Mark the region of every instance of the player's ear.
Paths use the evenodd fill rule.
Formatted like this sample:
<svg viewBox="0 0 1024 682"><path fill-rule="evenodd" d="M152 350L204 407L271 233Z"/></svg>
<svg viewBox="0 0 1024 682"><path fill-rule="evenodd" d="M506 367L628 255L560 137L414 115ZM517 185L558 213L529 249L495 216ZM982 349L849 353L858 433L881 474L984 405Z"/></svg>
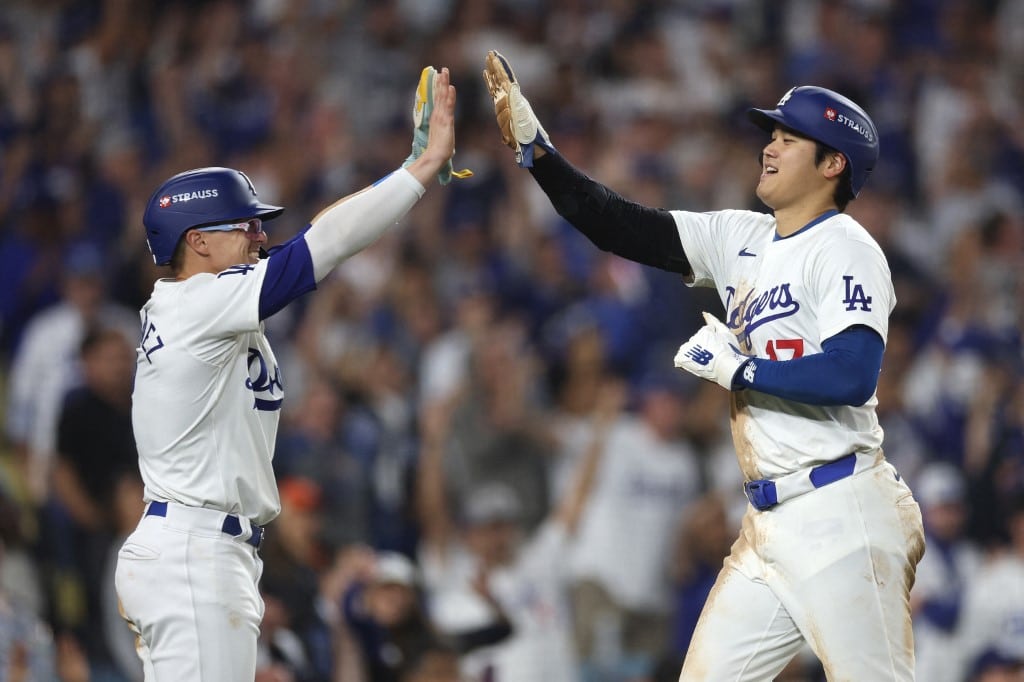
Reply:
<svg viewBox="0 0 1024 682"><path fill-rule="evenodd" d="M210 253L205 234L199 230L191 229L183 235L182 240L186 248L185 251L191 250L202 256L206 256Z"/></svg>
<svg viewBox="0 0 1024 682"><path fill-rule="evenodd" d="M821 165L824 176L829 179L841 176L847 166L847 159L841 152L830 152L824 158Z"/></svg>

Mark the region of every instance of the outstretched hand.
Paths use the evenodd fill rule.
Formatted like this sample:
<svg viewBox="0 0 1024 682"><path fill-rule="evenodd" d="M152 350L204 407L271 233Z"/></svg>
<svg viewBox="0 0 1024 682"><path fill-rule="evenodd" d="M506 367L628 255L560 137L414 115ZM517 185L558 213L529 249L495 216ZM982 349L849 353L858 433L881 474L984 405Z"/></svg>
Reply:
<svg viewBox="0 0 1024 682"><path fill-rule="evenodd" d="M456 90L450 81L450 73L447 67L443 67L435 74L432 90L433 99L429 120L429 132L426 146L422 153L407 166L408 171L425 187L448 166L455 151L455 120Z"/></svg>
<svg viewBox="0 0 1024 682"><path fill-rule="evenodd" d="M527 99L522 94L519 84L508 60L497 51L491 50L486 55L483 76L487 88L493 99L497 121L503 142L516 152L516 163L522 167L532 167L534 158L555 150L546 132L534 113Z"/></svg>

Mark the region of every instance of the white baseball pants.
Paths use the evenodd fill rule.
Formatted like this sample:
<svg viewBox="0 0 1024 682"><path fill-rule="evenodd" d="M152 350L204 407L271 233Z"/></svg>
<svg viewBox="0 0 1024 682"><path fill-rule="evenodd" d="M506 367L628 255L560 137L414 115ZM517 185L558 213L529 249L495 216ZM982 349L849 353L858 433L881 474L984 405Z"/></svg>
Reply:
<svg viewBox="0 0 1024 682"><path fill-rule="evenodd" d="M702 612L679 678L681 682L768 682L778 675L806 641L821 661L829 680L856 682L912 681L914 677L914 651L909 602L916 566L925 549L920 511L908 488L891 465L883 461L873 467L762 512L748 507L739 537L726 560Z"/></svg>
<svg viewBox="0 0 1024 682"><path fill-rule="evenodd" d="M166 516L144 516L136 530L128 537L118 555L115 584L122 611L137 636L137 651L143 663L146 682L252 682L255 676L257 639L265 607L257 587L263 566L255 548L243 541L250 531L249 527L237 538L222 532L225 513L168 503Z"/></svg>

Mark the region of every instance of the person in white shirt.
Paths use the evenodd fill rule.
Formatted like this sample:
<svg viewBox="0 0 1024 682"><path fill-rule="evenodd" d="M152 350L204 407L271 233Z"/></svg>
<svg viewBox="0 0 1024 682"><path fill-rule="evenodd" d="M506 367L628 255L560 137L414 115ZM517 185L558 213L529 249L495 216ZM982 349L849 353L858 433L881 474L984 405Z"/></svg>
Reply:
<svg viewBox="0 0 1024 682"><path fill-rule="evenodd" d="M500 617L507 618L513 629L512 636L500 644L473 652L463 659L463 670L473 679L491 679L506 682L576 682L580 676L574 650L568 594L569 580L567 553L596 477L606 434L624 400L624 388L616 381L604 385L594 419L594 438L590 449L581 457L572 482L547 518L528 535L523 520L524 507L515 489L499 479L482 484L468 495L455 516L449 510L449 486L444 469L446 434L450 426L451 406L437 405L424 416L421 467L417 485L422 529L420 560L427 592L430 617L442 632L450 632L483 627Z"/></svg>
<svg viewBox="0 0 1024 682"><path fill-rule="evenodd" d="M681 515L699 495L701 476L696 454L683 436L686 402L683 378L649 376L640 383L637 415L623 413L608 430L593 491L574 541L570 559L574 581L574 607L577 643L589 666L609 653L597 651L598 645L621 647L625 664L638 671L646 671L667 645L668 622L672 601L670 566Z"/></svg>
<svg viewBox="0 0 1024 682"><path fill-rule="evenodd" d="M150 299L142 308L132 417L147 505L142 519L119 552L115 583L125 617L137 635L146 680L252 682L255 672L258 634L264 606L257 586L263 565L258 552L264 525L279 515L281 503L271 464L285 384L263 325L265 320L311 289L339 264L372 243L415 205L435 177L444 185L453 175L455 89L446 69L425 68L421 75L415 103L413 152L401 169L322 210L304 231L263 257L267 237L262 224L282 214L283 208L262 203L245 173L229 168L202 168L178 174L164 182L149 199L144 216L147 240L157 265L170 266L170 276L156 282Z"/></svg>
<svg viewBox="0 0 1024 682"><path fill-rule="evenodd" d="M43 501L47 497L56 448L57 425L66 393L82 382L79 352L81 342L91 327L115 328L131 340L136 339L138 326L137 316L131 309L106 299L102 253L92 245L80 244L71 247L64 260L61 276L61 301L42 310L29 320L12 361L8 393L6 428L8 437L23 454L30 491L36 500Z"/></svg>
<svg viewBox="0 0 1024 682"><path fill-rule="evenodd" d="M962 678L959 658L957 633L966 590L980 570L983 560L980 551L964 534L968 510L965 499L965 481L962 473L953 465L945 463L933 463L925 466L914 480L917 497L921 506L928 549L918 566L916 580L911 592L911 607L914 613L916 678L933 682L959 682Z"/></svg>
<svg viewBox="0 0 1024 682"><path fill-rule="evenodd" d="M957 649L961 656L961 667L958 672L966 673L977 667L980 659L994 654L1006 660L1024 661L1024 493L1018 493L1018 498L1008 513L1007 524L1010 535L1010 542L1006 550L984 565L972 578L966 588L961 614L957 627Z"/></svg>
<svg viewBox="0 0 1024 682"><path fill-rule="evenodd" d="M909 592L925 545L920 511L910 489L882 453L875 394L896 294L885 255L868 230L844 211L865 184L879 156L878 132L864 109L841 94L818 86L793 86L772 109L749 109L747 119L765 133L756 193L771 214L739 209L699 212L649 207L629 200L584 174L558 153L525 97L508 61L494 50L485 57L484 79L491 94L502 141L514 150L516 163L529 171L558 213L604 251L679 275L687 285L713 288L725 310L725 321L705 313L705 324L675 353L674 366L729 391L732 438L750 506L743 519L742 528L700 617L679 680L767 680L779 674L807 642L831 679L913 680L914 657Z"/></svg>

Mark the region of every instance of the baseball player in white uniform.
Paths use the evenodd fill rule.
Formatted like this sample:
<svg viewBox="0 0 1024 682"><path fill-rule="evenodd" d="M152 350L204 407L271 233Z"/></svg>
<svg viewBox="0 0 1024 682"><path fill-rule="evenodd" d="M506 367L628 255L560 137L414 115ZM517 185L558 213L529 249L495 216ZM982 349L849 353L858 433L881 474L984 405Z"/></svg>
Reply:
<svg viewBox="0 0 1024 682"><path fill-rule="evenodd" d="M417 90L413 152L400 170L321 211L303 232L266 254L263 222L279 216L284 209L262 203L245 174L229 168L205 168L174 175L151 196L144 215L147 239L157 265L170 265L171 277L159 280L143 310L132 415L147 503L143 518L120 550L116 572L116 588L125 617L135 631L147 681L253 682L255 672L257 639L264 606L257 587L263 565L258 553L264 526L281 511L271 464L285 384L271 346L264 332L264 320L310 289L338 264L370 244L408 212L436 176L443 185L453 174L455 92L447 70L423 70Z"/></svg>
<svg viewBox="0 0 1024 682"><path fill-rule="evenodd" d="M920 511L909 489L881 452L882 436L875 413L875 390L895 295L885 256L866 230L842 211L860 190L878 158L877 131L865 111L834 91L811 86L792 88L772 110L751 109L748 118L769 134L756 193L774 215L735 210L700 213L654 209L628 201L573 168L556 150L523 95L507 60L490 51L483 74L492 95L503 141L515 150L518 165L528 167L559 213L601 248L642 263L680 273L688 284L716 288L727 313L724 322L705 314L707 324L679 349L674 365L730 390L734 444L750 504L739 535L706 603L684 663L679 680L772 680L806 642L819 658L830 680L913 680L914 662L909 593L924 545Z"/></svg>

